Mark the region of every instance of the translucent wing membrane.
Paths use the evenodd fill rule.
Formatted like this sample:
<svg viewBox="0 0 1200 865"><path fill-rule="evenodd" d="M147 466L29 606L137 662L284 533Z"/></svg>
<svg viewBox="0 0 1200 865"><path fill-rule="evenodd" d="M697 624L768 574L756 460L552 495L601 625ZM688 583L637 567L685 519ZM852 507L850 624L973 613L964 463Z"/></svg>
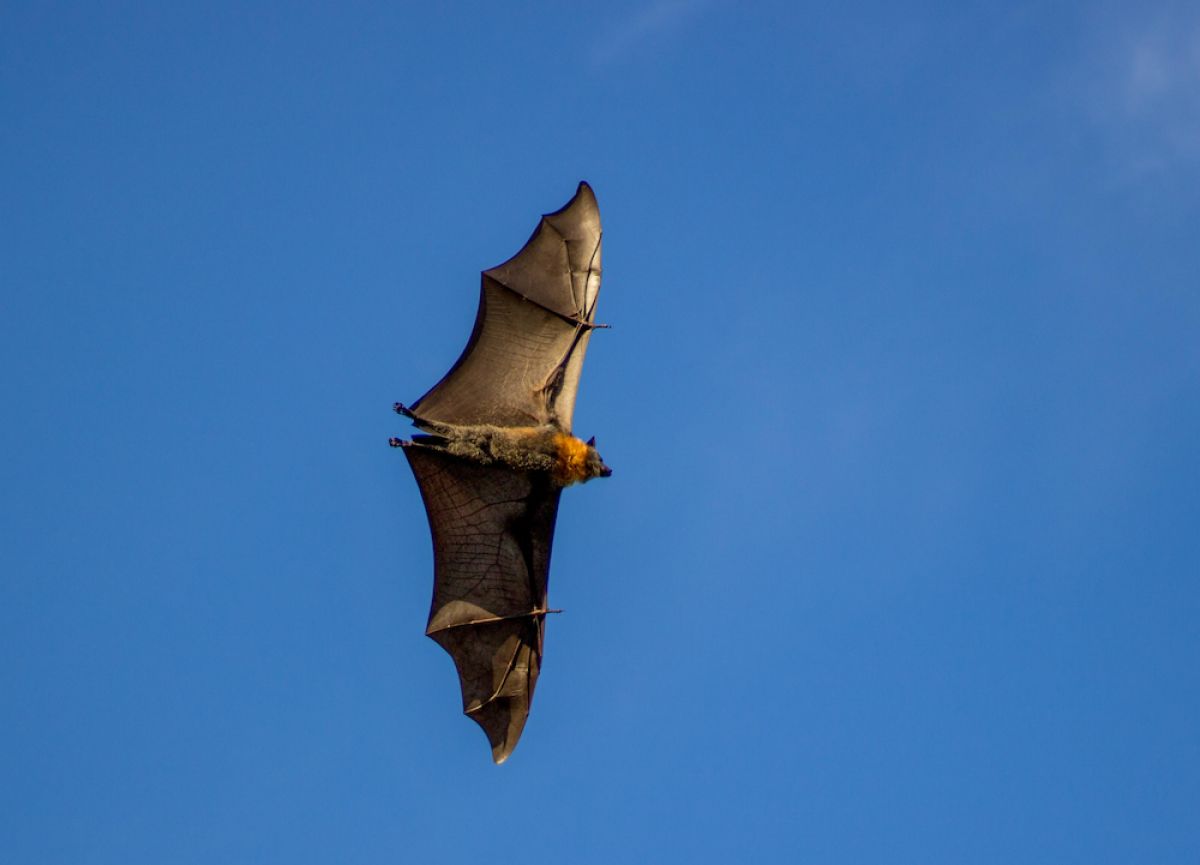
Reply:
<svg viewBox="0 0 1200 865"><path fill-rule="evenodd" d="M601 274L601 233L598 207L591 187L582 182L572 200L559 211L543 216L536 230L518 254L499 266L483 272L480 301L473 332L460 358L439 383L410 407L418 418L454 424L537 425L553 422L569 432L582 365L594 319Z"/></svg>
<svg viewBox="0 0 1200 865"><path fill-rule="evenodd" d="M516 745L525 724L540 668L551 546L560 492L545 476L496 465L483 466L415 443L404 448L421 490L433 537L435 584L427 633L453 657L460 677L464 712L482 726L490 741L495 762L502 762Z"/></svg>

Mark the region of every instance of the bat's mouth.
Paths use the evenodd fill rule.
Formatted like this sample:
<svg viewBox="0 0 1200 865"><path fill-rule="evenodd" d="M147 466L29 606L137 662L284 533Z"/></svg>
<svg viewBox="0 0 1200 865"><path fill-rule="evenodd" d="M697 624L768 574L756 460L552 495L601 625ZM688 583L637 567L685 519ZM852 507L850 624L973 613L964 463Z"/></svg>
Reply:
<svg viewBox="0 0 1200 865"><path fill-rule="evenodd" d="M612 476L612 469L605 465L601 468L600 473L600 477L606 478Z"/></svg>

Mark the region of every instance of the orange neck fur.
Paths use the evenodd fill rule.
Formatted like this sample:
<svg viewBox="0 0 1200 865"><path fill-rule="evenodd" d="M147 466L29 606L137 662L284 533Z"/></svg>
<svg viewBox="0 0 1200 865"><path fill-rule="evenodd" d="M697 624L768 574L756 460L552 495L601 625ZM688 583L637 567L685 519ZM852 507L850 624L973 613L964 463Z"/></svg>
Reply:
<svg viewBox="0 0 1200 865"><path fill-rule="evenodd" d="M553 475L556 482L563 486L582 481L586 479L586 468L588 452L588 446L578 438L562 433L557 433L553 438L556 454L555 465Z"/></svg>

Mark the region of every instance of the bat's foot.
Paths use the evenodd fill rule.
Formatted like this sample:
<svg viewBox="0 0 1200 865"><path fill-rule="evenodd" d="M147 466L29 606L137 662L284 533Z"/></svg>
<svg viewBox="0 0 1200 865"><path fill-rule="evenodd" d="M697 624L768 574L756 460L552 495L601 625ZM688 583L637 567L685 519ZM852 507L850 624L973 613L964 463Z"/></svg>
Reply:
<svg viewBox="0 0 1200 865"><path fill-rule="evenodd" d="M397 448L403 447L406 443L404 440L396 437L390 437L388 443L390 447Z"/></svg>
<svg viewBox="0 0 1200 865"><path fill-rule="evenodd" d="M411 419L415 417L411 411L401 402L394 402L393 409L396 413Z"/></svg>

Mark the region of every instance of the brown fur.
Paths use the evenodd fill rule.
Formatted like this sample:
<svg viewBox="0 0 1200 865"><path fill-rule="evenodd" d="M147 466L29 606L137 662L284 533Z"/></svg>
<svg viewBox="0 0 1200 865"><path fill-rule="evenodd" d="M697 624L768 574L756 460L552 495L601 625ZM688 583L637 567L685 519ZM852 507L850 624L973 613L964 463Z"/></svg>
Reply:
<svg viewBox="0 0 1200 865"><path fill-rule="evenodd" d="M434 435L437 440L421 443L485 465L499 462L516 469L549 473L556 485L565 486L603 476L608 471L594 447L552 425L533 427L501 427L489 425L462 426L418 421L418 425Z"/></svg>

